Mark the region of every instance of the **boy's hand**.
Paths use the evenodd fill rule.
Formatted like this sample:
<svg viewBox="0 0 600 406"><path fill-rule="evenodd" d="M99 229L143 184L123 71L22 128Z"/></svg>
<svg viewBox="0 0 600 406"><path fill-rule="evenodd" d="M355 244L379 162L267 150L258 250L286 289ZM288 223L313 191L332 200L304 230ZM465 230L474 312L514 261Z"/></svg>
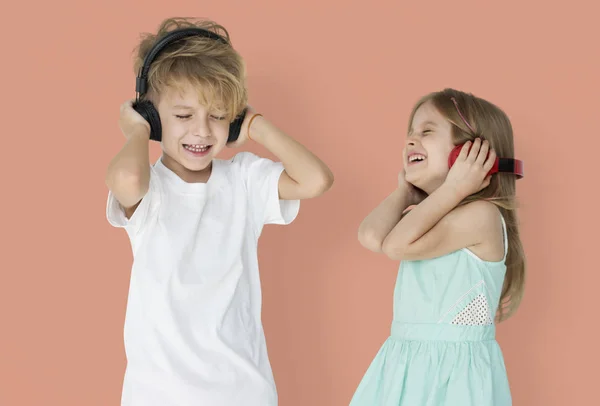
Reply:
<svg viewBox="0 0 600 406"><path fill-rule="evenodd" d="M228 147L233 148L238 148L245 144L249 139L249 130L248 126L251 118L253 117L256 112L251 106L247 106L247 110L240 132L238 139L235 141L227 144Z"/></svg>
<svg viewBox="0 0 600 406"><path fill-rule="evenodd" d="M124 135L127 139L135 135L146 135L150 137L151 128L149 124L138 112L133 109L133 100L129 100L121 105L120 112L119 125Z"/></svg>
<svg viewBox="0 0 600 406"><path fill-rule="evenodd" d="M483 143L479 137L473 142L468 142L463 146L459 155L447 176L445 183L458 193L463 198L480 191L489 185L491 180L491 175L488 175L496 160L496 155L494 150L489 148L489 143L486 139Z"/></svg>

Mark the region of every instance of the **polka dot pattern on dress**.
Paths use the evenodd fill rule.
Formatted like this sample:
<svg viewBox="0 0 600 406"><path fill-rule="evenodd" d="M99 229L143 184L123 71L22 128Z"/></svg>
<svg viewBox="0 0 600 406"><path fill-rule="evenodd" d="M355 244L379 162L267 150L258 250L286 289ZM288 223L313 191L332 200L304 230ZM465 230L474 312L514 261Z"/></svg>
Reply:
<svg viewBox="0 0 600 406"><path fill-rule="evenodd" d="M490 315L489 307L486 296L480 293L453 319L452 324L459 325L466 325L470 326L479 325L490 325L494 323Z"/></svg>

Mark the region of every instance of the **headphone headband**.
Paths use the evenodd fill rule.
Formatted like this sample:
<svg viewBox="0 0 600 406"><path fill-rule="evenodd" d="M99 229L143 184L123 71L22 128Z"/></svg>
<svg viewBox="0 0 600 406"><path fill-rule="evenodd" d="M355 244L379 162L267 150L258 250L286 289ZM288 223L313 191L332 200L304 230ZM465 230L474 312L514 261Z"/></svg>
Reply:
<svg viewBox="0 0 600 406"><path fill-rule="evenodd" d="M510 158L497 158L495 165L492 169L492 173L498 172L503 173L510 173L516 175L517 179L520 179L524 177L524 168L523 161L518 159Z"/></svg>
<svg viewBox="0 0 600 406"><path fill-rule="evenodd" d="M209 38L221 42L225 44L229 44L226 38L214 32L201 28L193 27L191 28L185 28L174 30L168 33L153 46L146 56L143 64L136 79L136 92L141 95L147 93L147 76L151 65L157 56L168 46L181 39L193 36L197 36Z"/></svg>

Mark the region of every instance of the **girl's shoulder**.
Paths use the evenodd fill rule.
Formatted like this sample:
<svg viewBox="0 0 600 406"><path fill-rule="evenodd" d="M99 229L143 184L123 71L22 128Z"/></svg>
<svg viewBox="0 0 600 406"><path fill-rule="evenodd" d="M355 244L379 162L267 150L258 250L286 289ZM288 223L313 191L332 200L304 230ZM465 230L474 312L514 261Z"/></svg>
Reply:
<svg viewBox="0 0 600 406"><path fill-rule="evenodd" d="M466 248L467 251L481 261L491 263L497 263L502 262L505 256L506 230L506 223L498 206L490 201L482 200L478 200L467 203L462 206L464 221L477 222L477 228L482 234L481 243Z"/></svg>

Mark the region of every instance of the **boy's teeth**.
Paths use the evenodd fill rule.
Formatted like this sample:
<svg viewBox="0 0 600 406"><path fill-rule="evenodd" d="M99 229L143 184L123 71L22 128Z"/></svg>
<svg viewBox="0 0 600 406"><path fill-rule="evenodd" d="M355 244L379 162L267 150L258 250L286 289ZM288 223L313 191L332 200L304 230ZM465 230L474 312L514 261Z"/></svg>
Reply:
<svg viewBox="0 0 600 406"><path fill-rule="evenodd" d="M188 144L183 147L193 152L203 152L207 150L209 146L207 145L192 145Z"/></svg>

